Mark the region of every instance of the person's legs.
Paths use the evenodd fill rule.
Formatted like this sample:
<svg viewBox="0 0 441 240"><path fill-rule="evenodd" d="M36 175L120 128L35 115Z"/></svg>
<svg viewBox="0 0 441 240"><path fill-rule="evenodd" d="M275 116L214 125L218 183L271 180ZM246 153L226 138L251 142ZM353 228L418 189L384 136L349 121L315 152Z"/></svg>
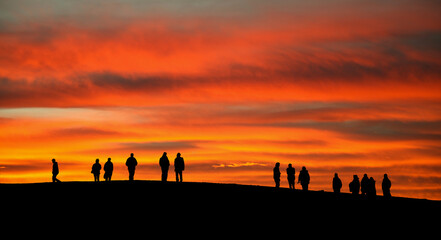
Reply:
<svg viewBox="0 0 441 240"><path fill-rule="evenodd" d="M165 182L167 181L168 173L168 168L167 170L163 170L162 173L161 179L164 183Z"/></svg>
<svg viewBox="0 0 441 240"><path fill-rule="evenodd" d="M302 184L302 188L304 191L308 191L308 184Z"/></svg>
<svg viewBox="0 0 441 240"><path fill-rule="evenodd" d="M294 189L294 179L290 178L288 178L289 188L290 189Z"/></svg>
<svg viewBox="0 0 441 240"><path fill-rule="evenodd" d="M58 174L53 174L52 179L53 182L62 182L55 177L59 174L57 173Z"/></svg>
<svg viewBox="0 0 441 240"><path fill-rule="evenodd" d="M129 181L133 181L134 179L135 170L133 169L129 169Z"/></svg>
<svg viewBox="0 0 441 240"><path fill-rule="evenodd" d="M275 187L278 188L279 188L280 184L280 177L279 179L275 178L274 177L275 183Z"/></svg>
<svg viewBox="0 0 441 240"><path fill-rule="evenodd" d="M182 182L183 180L182 175L182 171L176 171L176 182Z"/></svg>

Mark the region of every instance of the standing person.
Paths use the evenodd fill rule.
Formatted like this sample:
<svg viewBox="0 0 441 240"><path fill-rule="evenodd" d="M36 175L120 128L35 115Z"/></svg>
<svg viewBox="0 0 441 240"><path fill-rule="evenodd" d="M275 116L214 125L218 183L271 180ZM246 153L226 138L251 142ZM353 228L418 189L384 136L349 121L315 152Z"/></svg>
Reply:
<svg viewBox="0 0 441 240"><path fill-rule="evenodd" d="M104 174L105 181L111 181L111 179L113 172L113 163L111 162L111 158L108 158L108 161L105 163L104 168L105 173Z"/></svg>
<svg viewBox="0 0 441 240"><path fill-rule="evenodd" d="M288 184L289 182L289 188L291 189L295 189L295 168L293 168L291 162L288 166L288 168L286 169Z"/></svg>
<svg viewBox="0 0 441 240"><path fill-rule="evenodd" d="M304 191L308 191L308 186L310 182L310 176L308 172L308 170L306 170L305 166L303 166L301 171L300 171L298 179L298 183L301 183L303 192Z"/></svg>
<svg viewBox="0 0 441 240"><path fill-rule="evenodd" d="M101 169L101 164L99 163L99 159L96 159L96 160L95 164L93 164L91 173L94 175L94 180L95 182L99 182L100 171Z"/></svg>
<svg viewBox="0 0 441 240"><path fill-rule="evenodd" d="M138 164L136 158L135 160L134 155L132 152L131 155L127 160L126 163L127 168L128 166L129 176L129 181L133 181L134 179L135 170L137 165Z"/></svg>
<svg viewBox="0 0 441 240"><path fill-rule="evenodd" d="M52 181L55 182L61 182L60 180L55 177L59 174L59 171L58 164L55 159L52 159L53 166L52 169Z"/></svg>
<svg viewBox="0 0 441 240"><path fill-rule="evenodd" d="M159 164L161 168L162 173L161 177L161 181L164 182L168 181L167 180L169 167L170 165L169 158L168 160L167 154L165 151L159 161Z"/></svg>
<svg viewBox="0 0 441 240"><path fill-rule="evenodd" d="M281 175L279 167L280 167L280 163L278 161L275 165L275 166L273 170L273 176L275 183L275 187L278 188L280 187L280 175Z"/></svg>
<svg viewBox="0 0 441 240"><path fill-rule="evenodd" d="M341 190L342 186L342 182L339 178L337 173L335 173L333 180L333 189L335 194L339 194Z"/></svg>
<svg viewBox="0 0 441 240"><path fill-rule="evenodd" d="M361 181L361 190L362 196L366 196L366 194L367 192L369 179L367 174L364 174L364 175Z"/></svg>
<svg viewBox="0 0 441 240"><path fill-rule="evenodd" d="M391 198L390 187L391 189L391 181L389 179L387 174L384 174L384 178L382 182L382 186L383 196L388 199Z"/></svg>
<svg viewBox="0 0 441 240"><path fill-rule="evenodd" d="M360 184L359 179L357 175L353 175L353 179L352 181L349 185L349 191L354 195L359 195L360 188Z"/></svg>
<svg viewBox="0 0 441 240"><path fill-rule="evenodd" d="M370 199L375 200L376 196L376 187L375 185L376 181L372 178L374 177L370 177L369 180L368 184L367 195L368 199Z"/></svg>
<svg viewBox="0 0 441 240"><path fill-rule="evenodd" d="M180 153L177 153L177 156L174 161L174 165L176 177L176 182L181 182L183 181L182 174L182 170L183 172L185 168L184 159L182 158Z"/></svg>

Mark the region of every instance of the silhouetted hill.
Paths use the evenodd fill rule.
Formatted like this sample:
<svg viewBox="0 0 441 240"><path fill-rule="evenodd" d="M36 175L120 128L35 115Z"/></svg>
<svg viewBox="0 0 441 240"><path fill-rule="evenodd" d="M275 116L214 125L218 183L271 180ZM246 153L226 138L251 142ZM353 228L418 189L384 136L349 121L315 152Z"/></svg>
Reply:
<svg viewBox="0 0 441 240"><path fill-rule="evenodd" d="M15 221L37 223L43 219L51 219L62 227L73 226L64 224L66 222L106 228L108 223L119 229L131 229L133 224L137 228L150 226L147 222L157 227L172 227L193 226L215 228L220 224L225 225L258 224L267 226L285 224L310 224L327 225L333 222L336 218L350 224L353 219L371 218L397 219L424 214L439 214L440 202L426 200L394 197L390 200L384 200L381 196L374 201L356 198L344 192L337 198L333 193L320 191L301 192L301 190L277 189L270 187L229 184L201 183L187 182L182 183L150 181L113 181L109 182L76 182L17 184L0 184L0 191L2 195L2 208L12 210L2 217Z"/></svg>
<svg viewBox="0 0 441 240"><path fill-rule="evenodd" d="M197 206L201 204L210 204L222 207L236 207L240 204L245 208L258 205L262 208L269 208L270 203L297 205L295 204L309 205L320 203L320 205L343 202L348 205L377 205L404 204L424 206L440 204L439 202L420 199L393 197L392 200L386 200L380 195L375 201L369 200L346 193L335 196L333 192L292 190L285 188L276 189L271 187L247 185L186 182L182 183L151 181L113 181L109 182L74 182L19 184L0 184L1 192L16 204L22 201L29 204L29 200L54 204L62 206L73 202L77 205L88 206L96 202L121 202L132 202L139 203L141 207L149 208L149 202L157 206L178 201ZM113 208L121 208L121 204L115 204Z"/></svg>

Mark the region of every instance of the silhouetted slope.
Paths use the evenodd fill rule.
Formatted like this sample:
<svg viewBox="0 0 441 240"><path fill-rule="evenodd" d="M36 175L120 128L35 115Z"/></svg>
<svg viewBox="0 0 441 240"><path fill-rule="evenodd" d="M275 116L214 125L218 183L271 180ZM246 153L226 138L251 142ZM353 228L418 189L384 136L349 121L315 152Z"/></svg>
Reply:
<svg viewBox="0 0 441 240"><path fill-rule="evenodd" d="M390 200L383 199L382 195L377 197L376 201L370 201L360 197L355 197L348 193L342 193L338 196L331 192L317 191L312 191L304 192L298 189L292 190L285 188L276 189L272 187L249 185L208 183L198 182L188 182L178 183L174 182L144 181L137 180L133 182L123 181L101 182L73 182L51 183L9 184L0 184L0 189L2 193L14 199L20 200L35 196L50 199L55 198L62 200L70 201L73 199L79 200L83 199L87 201L96 198L112 200L131 199L148 199L153 196L157 198L182 198L182 200L195 201L199 199L209 199L216 202L221 201L225 203L242 199L252 199L256 201L262 201L259 199L272 199L294 201L317 201L321 202L334 201L380 202L400 202L426 204L435 204L440 202L421 199L394 197Z"/></svg>
<svg viewBox="0 0 441 240"><path fill-rule="evenodd" d="M186 182L182 183L151 181L113 181L109 182L73 182L51 183L17 184L0 184L0 190L13 204L22 202L35 201L51 202L51 204L64 205L74 202L78 205L88 206L96 202L136 202L146 206L150 203L159 205L177 201L189 203L193 205L209 203L224 206L234 207L239 204L258 205L264 208L270 203L289 203L293 205L301 202L304 206L312 202L321 204L328 203L346 202L345 204L375 204L403 203L424 205L439 204L439 202L421 199L417 199L393 197L392 200L385 200L382 196L378 196L376 202L359 197L355 197L347 193L341 193L338 197L332 192L291 190L286 188L276 189L272 187L245 185ZM120 208L120 204L113 207Z"/></svg>
<svg viewBox="0 0 441 240"><path fill-rule="evenodd" d="M74 229L93 232L96 228L123 231L131 229L157 228L185 228L185 232L204 228L215 229L246 225L251 226L277 226L284 224L291 226L328 225L357 224L361 221L375 218L375 221L391 221L405 219L433 219L438 217L440 202L419 199L399 198L384 201L381 196L375 201L366 200L343 193L337 199L333 193L320 191L301 192L301 190L279 189L269 187L228 184L202 183L184 182L184 183L149 181L114 181L110 182L73 182L22 184L0 184L0 191L2 195L2 208L11 210L3 214L3 218L22 224L40 224L41 219L51 219L51 226L44 230L49 231L53 228Z"/></svg>

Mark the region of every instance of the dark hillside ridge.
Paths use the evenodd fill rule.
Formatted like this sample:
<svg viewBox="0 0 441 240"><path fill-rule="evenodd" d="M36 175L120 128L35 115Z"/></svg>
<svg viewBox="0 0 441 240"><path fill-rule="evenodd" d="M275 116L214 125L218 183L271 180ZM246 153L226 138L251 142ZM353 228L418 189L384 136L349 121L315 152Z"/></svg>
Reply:
<svg viewBox="0 0 441 240"><path fill-rule="evenodd" d="M58 229L70 234L79 234L79 237L88 236L93 233L102 234L106 231L111 238L114 231L124 234L133 233L135 237L141 233L163 231L169 233L183 234L187 236L214 234L207 237L211 238L220 233L231 235L240 234L259 236L261 231L270 233L277 229L300 229L312 226L322 228L341 228L353 225L356 230L362 223L376 227L387 226L394 222L418 223L439 217L441 205L439 201L394 197L388 201L379 195L376 200L368 200L345 193L335 196L332 192L292 190L285 188L276 189L272 187L254 186L247 185L186 182L182 183L151 181L113 181L111 182L73 182L18 184L0 184L2 216L6 221L5 229L16 229L17 224L21 226L29 226L42 231L43 236L48 236Z"/></svg>
<svg viewBox="0 0 441 240"><path fill-rule="evenodd" d="M418 204L423 205L432 204L436 205L441 202L422 199L418 199L398 197L392 197L392 199L386 199L382 196L377 196L375 200L369 200L360 196L355 196L348 193L340 193L338 196L331 192L319 191L311 191L293 190L286 188L277 189L272 187L250 185L228 184L209 183L199 182L185 182L181 183L171 182L149 181L136 180L132 182L126 181L98 182L73 182L51 183L7 184L0 184L0 189L3 195L8 199L20 202L28 199L43 200L55 200L60 203L63 201L70 202L74 200L79 203L86 204L94 199L112 201L123 201L127 200L140 201L170 201L174 200L194 202L207 201L222 204L234 204L238 202L262 203L266 201L309 202L356 202L360 204L370 203L374 203L378 204L382 203L387 204L392 202L397 203Z"/></svg>

